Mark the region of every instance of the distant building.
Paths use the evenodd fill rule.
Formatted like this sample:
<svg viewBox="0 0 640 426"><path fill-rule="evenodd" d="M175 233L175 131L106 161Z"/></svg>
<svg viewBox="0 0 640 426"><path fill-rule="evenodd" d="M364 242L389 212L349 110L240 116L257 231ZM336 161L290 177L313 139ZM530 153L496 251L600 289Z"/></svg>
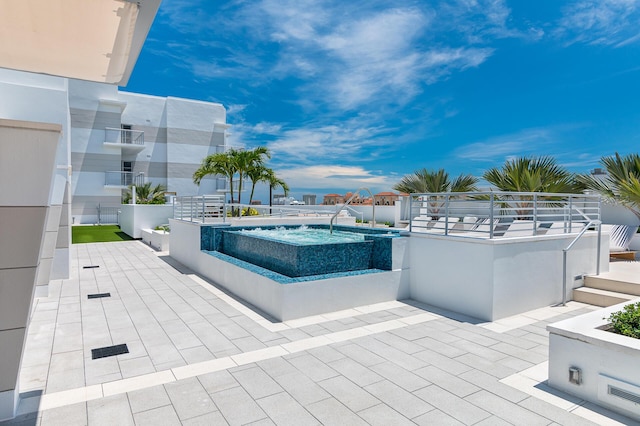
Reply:
<svg viewBox="0 0 640 426"><path fill-rule="evenodd" d="M401 195L391 192L381 192L379 193L374 195L375 205L394 205L396 200L397 201L400 199Z"/></svg>
<svg viewBox="0 0 640 426"><path fill-rule="evenodd" d="M328 194L323 197L323 205L330 205L343 204L345 201L345 197L341 195L333 193L332 194Z"/></svg>
<svg viewBox="0 0 640 426"><path fill-rule="evenodd" d="M303 198L303 202L307 205L316 205L316 195L314 194L306 194L301 198Z"/></svg>

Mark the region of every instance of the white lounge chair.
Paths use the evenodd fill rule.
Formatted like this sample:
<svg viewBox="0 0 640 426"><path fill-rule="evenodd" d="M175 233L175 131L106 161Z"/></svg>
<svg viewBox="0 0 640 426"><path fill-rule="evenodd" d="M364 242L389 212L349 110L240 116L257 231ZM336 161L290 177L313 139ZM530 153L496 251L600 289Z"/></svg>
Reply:
<svg viewBox="0 0 640 426"><path fill-rule="evenodd" d="M610 233L610 243L609 247L610 253L610 257L620 259L631 260L635 260L635 256L636 252L629 250L629 246L633 237L638 230L638 226L620 225L601 225L601 231Z"/></svg>

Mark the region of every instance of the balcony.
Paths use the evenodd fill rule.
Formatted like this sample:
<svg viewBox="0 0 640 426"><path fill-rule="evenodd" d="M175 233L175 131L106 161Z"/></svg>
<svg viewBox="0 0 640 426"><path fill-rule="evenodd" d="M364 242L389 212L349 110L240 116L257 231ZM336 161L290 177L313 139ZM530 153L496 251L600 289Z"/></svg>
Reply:
<svg viewBox="0 0 640 426"><path fill-rule="evenodd" d="M105 187L111 188L126 189L131 185L142 186L145 182L145 177L144 173L133 172L113 171L105 171Z"/></svg>
<svg viewBox="0 0 640 426"><path fill-rule="evenodd" d="M127 129L113 128L105 128L105 146L118 147L127 152L138 152L144 149L144 131Z"/></svg>

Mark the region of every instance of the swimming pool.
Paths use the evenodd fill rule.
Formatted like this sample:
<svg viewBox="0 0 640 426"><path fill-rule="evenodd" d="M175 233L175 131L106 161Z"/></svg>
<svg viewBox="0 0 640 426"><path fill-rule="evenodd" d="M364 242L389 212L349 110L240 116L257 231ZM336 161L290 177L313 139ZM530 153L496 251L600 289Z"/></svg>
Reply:
<svg viewBox="0 0 640 426"><path fill-rule="evenodd" d="M391 232L386 230L366 229L351 227L335 227L332 234L326 225L304 226L238 227L202 227L201 249L212 254L221 253L260 267L288 278L295 278L360 271L392 270L392 248L391 239L399 237L399 231ZM291 281L283 279L283 283Z"/></svg>

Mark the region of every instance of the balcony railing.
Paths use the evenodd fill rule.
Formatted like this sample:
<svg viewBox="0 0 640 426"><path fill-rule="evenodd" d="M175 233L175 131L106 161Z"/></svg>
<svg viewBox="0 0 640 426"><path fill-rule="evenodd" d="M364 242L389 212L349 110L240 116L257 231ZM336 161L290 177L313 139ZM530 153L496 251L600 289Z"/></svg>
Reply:
<svg viewBox="0 0 640 426"><path fill-rule="evenodd" d="M600 220L600 197L596 195L571 194L504 192L487 192L410 194L410 231L415 232L423 232L456 236L478 238L517 237L564 233L578 233L585 227Z"/></svg>
<svg viewBox="0 0 640 426"><path fill-rule="evenodd" d="M105 186L114 187L118 187L125 188L131 185L139 186L144 184L145 178L144 173L133 172L113 171L106 171L105 174Z"/></svg>
<svg viewBox="0 0 640 426"><path fill-rule="evenodd" d="M113 144L117 144L125 146L140 147L140 148L144 146L144 131L126 129L112 128L105 128L105 143Z"/></svg>

